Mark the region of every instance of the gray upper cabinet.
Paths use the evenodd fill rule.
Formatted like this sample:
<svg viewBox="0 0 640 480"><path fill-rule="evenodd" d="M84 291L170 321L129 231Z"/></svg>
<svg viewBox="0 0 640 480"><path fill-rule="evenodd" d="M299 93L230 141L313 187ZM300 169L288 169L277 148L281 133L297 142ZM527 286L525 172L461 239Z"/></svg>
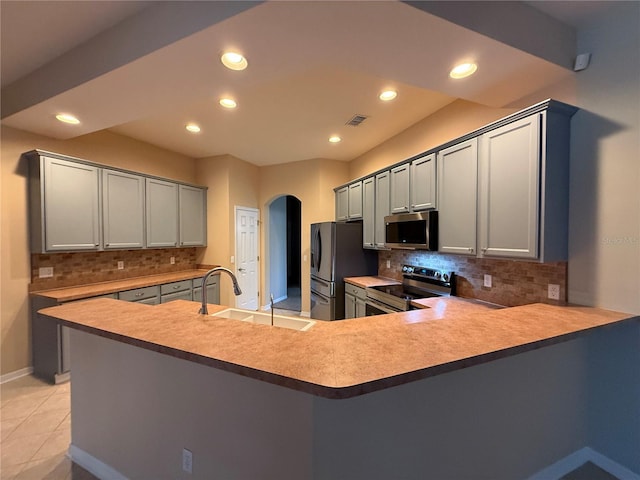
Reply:
<svg viewBox="0 0 640 480"><path fill-rule="evenodd" d="M541 113L520 120L484 134L480 139L479 168L480 175L479 208L479 237L482 256L502 256L533 259L538 258L538 233L540 177L540 125Z"/></svg>
<svg viewBox="0 0 640 480"><path fill-rule="evenodd" d="M180 246L205 246L207 236L206 227L206 190L202 188L194 187L183 185L179 185L179 222Z"/></svg>
<svg viewBox="0 0 640 480"><path fill-rule="evenodd" d="M477 167L478 160L477 147L477 138L473 138L440 151L437 158L439 222L439 251L445 253L454 253L476 255L476 241Z"/></svg>
<svg viewBox="0 0 640 480"><path fill-rule="evenodd" d="M369 177L362 181L363 224L363 246L366 248L375 248L375 223L376 219L375 214L375 177Z"/></svg>
<svg viewBox="0 0 640 480"><path fill-rule="evenodd" d="M335 191L336 213L336 221L344 221L348 220L349 214L349 191L348 186L345 186Z"/></svg>
<svg viewBox="0 0 640 480"><path fill-rule="evenodd" d="M410 181L411 211L420 211L436 208L436 161L435 154L432 154L413 160L410 167Z"/></svg>
<svg viewBox="0 0 640 480"><path fill-rule="evenodd" d="M481 254L487 257L506 257L528 259L537 259L542 262L566 261L568 257L568 222L569 152L570 118L576 110L572 107L560 105L556 108L551 108L519 119L485 133L480 137L479 156L479 228L478 232Z"/></svg>
<svg viewBox="0 0 640 480"><path fill-rule="evenodd" d="M375 237L374 241L376 248L384 248L386 236L384 217L390 215L390 171L385 171L376 175L375 180Z"/></svg>
<svg viewBox="0 0 640 480"><path fill-rule="evenodd" d="M363 203L362 182L358 181L353 183L348 186L348 219L351 220L361 219L363 215Z"/></svg>
<svg viewBox="0 0 640 480"><path fill-rule="evenodd" d="M178 244L178 184L151 178L146 178L146 246L151 248L160 247L176 247Z"/></svg>
<svg viewBox="0 0 640 480"><path fill-rule="evenodd" d="M115 249L140 248L144 247L144 209L145 181L143 177L118 171L103 169L102 173L103 211L103 244L105 249Z"/></svg>
<svg viewBox="0 0 640 480"><path fill-rule="evenodd" d="M30 189L31 248L34 253L81 250L96 250L100 248L100 212L99 169L93 166L37 154L29 155Z"/></svg>
<svg viewBox="0 0 640 480"><path fill-rule="evenodd" d="M410 212L410 163L406 163L395 167L390 170L390 210L391 214Z"/></svg>

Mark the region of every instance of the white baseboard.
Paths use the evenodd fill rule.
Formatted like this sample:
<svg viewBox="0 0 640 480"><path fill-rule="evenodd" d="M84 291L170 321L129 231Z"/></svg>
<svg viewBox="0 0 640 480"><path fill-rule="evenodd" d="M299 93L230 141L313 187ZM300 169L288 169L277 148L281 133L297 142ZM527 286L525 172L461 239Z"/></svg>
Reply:
<svg viewBox="0 0 640 480"><path fill-rule="evenodd" d="M301 311L300 314L301 317L305 317L310 318L310 312L308 311Z"/></svg>
<svg viewBox="0 0 640 480"><path fill-rule="evenodd" d="M99 460L88 453L72 444L71 443L67 455L72 461L100 479L107 480L127 480L129 479L115 469Z"/></svg>
<svg viewBox="0 0 640 480"><path fill-rule="evenodd" d="M621 480L640 480L640 476L622 465L612 460L589 447L585 447L569 455L531 476L528 480L557 480L588 462L590 462Z"/></svg>
<svg viewBox="0 0 640 480"><path fill-rule="evenodd" d="M4 384L4 383L12 381L25 376L31 375L33 372L33 367L28 367L12 372L7 373L0 376L0 384Z"/></svg>

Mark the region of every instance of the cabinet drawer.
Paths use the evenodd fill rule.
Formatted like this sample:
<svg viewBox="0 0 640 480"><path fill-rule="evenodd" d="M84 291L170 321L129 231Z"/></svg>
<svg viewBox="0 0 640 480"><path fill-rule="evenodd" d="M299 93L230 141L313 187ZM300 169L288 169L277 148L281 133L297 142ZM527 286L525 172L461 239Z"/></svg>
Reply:
<svg viewBox="0 0 640 480"><path fill-rule="evenodd" d="M352 295L356 296L357 298L366 299L366 289L358 286L353 285L349 283L345 283L345 292Z"/></svg>
<svg viewBox="0 0 640 480"><path fill-rule="evenodd" d="M119 299L126 301L139 301L145 299L149 299L158 296L159 288L158 286L152 286L132 290L124 291L119 293Z"/></svg>
<svg viewBox="0 0 640 480"><path fill-rule="evenodd" d="M191 279L160 285L160 291L161 295L163 295L190 290L192 287L192 280Z"/></svg>

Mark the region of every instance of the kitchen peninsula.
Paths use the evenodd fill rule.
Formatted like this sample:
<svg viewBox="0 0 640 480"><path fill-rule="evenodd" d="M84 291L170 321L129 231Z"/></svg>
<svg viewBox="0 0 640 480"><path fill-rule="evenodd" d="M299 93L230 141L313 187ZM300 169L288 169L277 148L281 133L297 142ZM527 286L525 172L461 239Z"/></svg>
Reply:
<svg viewBox="0 0 640 480"><path fill-rule="evenodd" d="M591 345L621 334L639 318L627 314L577 306L560 307L538 304L495 310L454 298L423 300L423 310L336 322L319 322L304 332L198 315L198 303L182 301L153 306L102 299L44 309L40 312L72 328L72 459L110 478L271 478L290 479L461 478L465 477L522 478L585 446L586 400L581 395L588 388ZM183 447L193 452L193 476L183 473L180 460ZM226 307L210 305L212 315Z"/></svg>

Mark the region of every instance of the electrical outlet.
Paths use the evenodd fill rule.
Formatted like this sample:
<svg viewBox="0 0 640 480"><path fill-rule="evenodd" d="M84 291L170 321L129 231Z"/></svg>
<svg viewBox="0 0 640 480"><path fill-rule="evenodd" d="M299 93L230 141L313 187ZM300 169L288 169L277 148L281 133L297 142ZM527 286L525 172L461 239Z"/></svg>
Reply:
<svg viewBox="0 0 640 480"><path fill-rule="evenodd" d="M488 274L485 274L484 277L484 287L491 288L492 286L492 276Z"/></svg>
<svg viewBox="0 0 640 480"><path fill-rule="evenodd" d="M40 267L39 270L39 278L52 278L54 270L53 267Z"/></svg>
<svg viewBox="0 0 640 480"><path fill-rule="evenodd" d="M389 269L391 268L391 264L390 260L387 260L386 263L386 268Z"/></svg>
<svg viewBox="0 0 640 480"><path fill-rule="evenodd" d="M191 451L183 448L182 457L182 470L186 472L191 474L192 473L193 461L193 455Z"/></svg>
<svg viewBox="0 0 640 480"><path fill-rule="evenodd" d="M117 264L117 268L120 270L124 269L124 262L122 261L118 261Z"/></svg>
<svg viewBox="0 0 640 480"><path fill-rule="evenodd" d="M173 256L171 257L170 258L170 264L173 265L175 264L175 257Z"/></svg>
<svg viewBox="0 0 640 480"><path fill-rule="evenodd" d="M559 300L560 294L560 286L556 284L548 284L548 298L551 299L555 300Z"/></svg>

